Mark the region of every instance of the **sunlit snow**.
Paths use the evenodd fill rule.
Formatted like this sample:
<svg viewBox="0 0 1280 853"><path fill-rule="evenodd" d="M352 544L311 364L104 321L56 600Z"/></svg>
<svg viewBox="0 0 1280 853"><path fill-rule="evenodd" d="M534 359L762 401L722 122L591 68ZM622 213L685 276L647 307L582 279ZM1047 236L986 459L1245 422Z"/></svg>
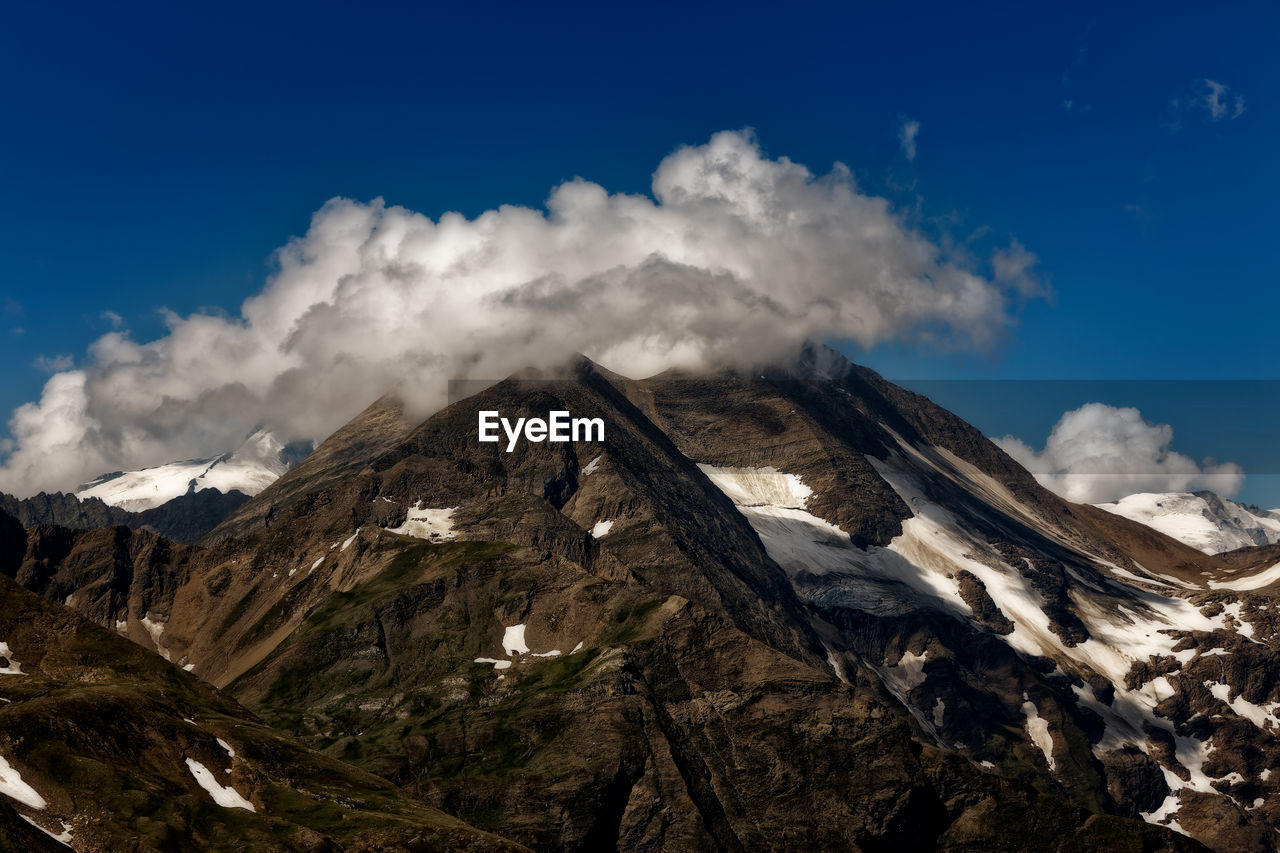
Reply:
<svg viewBox="0 0 1280 853"><path fill-rule="evenodd" d="M229 786L221 786L216 780L212 772L207 769L204 765L188 757L186 762L193 776L201 787L209 794L217 805L227 808L239 808L251 811L256 811L254 805Z"/></svg>
<svg viewBox="0 0 1280 853"><path fill-rule="evenodd" d="M504 652L509 655L529 653L530 650L525 641L525 630L526 626L522 624L506 627L502 643Z"/></svg>
<svg viewBox="0 0 1280 853"><path fill-rule="evenodd" d="M287 471L287 465L281 460L282 444L270 433L261 430L251 435L235 452L211 459L183 461L116 475L106 475L88 484L75 494L79 499L97 498L108 504L130 511L140 511L157 507L192 490L197 491L213 488L225 493L235 490L255 496Z"/></svg>
<svg viewBox="0 0 1280 853"><path fill-rule="evenodd" d="M457 538L452 519L457 507L447 508L420 508L421 500L408 509L405 522L396 528L386 528L389 532L429 540L451 540Z"/></svg>
<svg viewBox="0 0 1280 853"><path fill-rule="evenodd" d="M4 660L6 665L0 668L0 675L26 675L21 670L21 665L13 659L13 655L6 642L0 642L0 659Z"/></svg>
<svg viewBox="0 0 1280 853"><path fill-rule="evenodd" d="M1218 553L1243 547L1280 542L1280 517L1265 511L1254 513L1243 505L1205 493L1137 493L1113 502L1096 504L1100 508L1146 525L1205 553Z"/></svg>
<svg viewBox="0 0 1280 853"><path fill-rule="evenodd" d="M43 797L21 778L20 774L4 757L0 755L0 793L5 795L35 809L44 809L47 804Z"/></svg>
<svg viewBox="0 0 1280 853"><path fill-rule="evenodd" d="M73 837L72 832L73 828L71 824L65 821L60 821L62 831L56 834L42 826L29 816L25 815L20 815L25 821L52 839L68 847L72 847L71 842Z"/></svg>
<svg viewBox="0 0 1280 853"><path fill-rule="evenodd" d="M592 528L591 533L594 538L598 539L608 534L614 524L614 520L602 520L596 522Z"/></svg>

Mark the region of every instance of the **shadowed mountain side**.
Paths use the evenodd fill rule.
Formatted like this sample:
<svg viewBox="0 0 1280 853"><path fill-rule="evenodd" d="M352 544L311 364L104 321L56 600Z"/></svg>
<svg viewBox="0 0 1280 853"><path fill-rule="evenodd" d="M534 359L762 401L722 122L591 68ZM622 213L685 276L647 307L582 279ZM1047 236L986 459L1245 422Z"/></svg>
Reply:
<svg viewBox="0 0 1280 853"><path fill-rule="evenodd" d="M174 542L188 544L196 542L251 498L237 490L225 494L215 489L210 488L189 492L152 509L134 512L107 505L98 498L79 499L75 495L63 493L41 493L30 498L18 499L6 494L0 494L0 509L19 520L24 526L55 525L71 529L89 530L106 527L123 526L137 530L150 530Z"/></svg>
<svg viewBox="0 0 1280 853"><path fill-rule="evenodd" d="M4 667L21 669L22 674L0 674L0 748L9 770L7 794L24 788L17 810L53 833L69 832L73 849L82 851L149 850L271 850L290 851L457 850L492 851L521 849L410 799L386 781L313 752L262 723L231 700L136 645L0 578L0 630L8 654ZM13 821L11 807L0 808L0 849L50 850Z"/></svg>

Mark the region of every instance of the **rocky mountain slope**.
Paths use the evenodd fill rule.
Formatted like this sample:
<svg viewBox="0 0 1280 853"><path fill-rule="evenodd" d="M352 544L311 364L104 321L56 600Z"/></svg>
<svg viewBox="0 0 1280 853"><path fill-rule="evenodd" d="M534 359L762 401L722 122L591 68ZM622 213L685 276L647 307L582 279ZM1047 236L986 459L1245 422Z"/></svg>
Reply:
<svg viewBox="0 0 1280 853"><path fill-rule="evenodd" d="M0 795L0 850L148 851L157 850L520 850L409 798L389 782L315 752L267 726L230 699L139 646L21 588L0 577ZM0 549L7 564L21 556L26 537L14 519L0 515Z"/></svg>
<svg viewBox="0 0 1280 853"><path fill-rule="evenodd" d="M1098 507L1146 525L1206 553L1221 553L1239 548L1280 543L1280 512L1263 510L1225 499L1210 491L1190 493L1143 493L1131 495L1117 501L1097 505Z"/></svg>
<svg viewBox="0 0 1280 853"><path fill-rule="evenodd" d="M201 539L249 499L249 495L234 490L226 494L216 489L210 488L183 494L151 509L134 512L107 505L99 498L81 499L72 494L58 493L53 494L41 493L23 500L0 492L0 510L15 518L25 527L52 525L73 529L88 530L113 526L122 526L137 530L150 530L176 543L189 544Z"/></svg>
<svg viewBox="0 0 1280 853"><path fill-rule="evenodd" d="M1108 511L1062 502L962 420L826 352L811 351L789 370L628 380L581 361L563 379L512 378L406 429L398 409L382 400L192 549L143 533L32 528L6 575L169 658L323 753L361 766L468 822L539 850L773 849L1120 850L1274 850L1280 795L1268 769L1280 755L1272 583L1280 576L1280 554L1264 549L1212 557ZM475 440L479 409L517 418L560 409L606 420L603 443L522 443L512 452Z"/></svg>

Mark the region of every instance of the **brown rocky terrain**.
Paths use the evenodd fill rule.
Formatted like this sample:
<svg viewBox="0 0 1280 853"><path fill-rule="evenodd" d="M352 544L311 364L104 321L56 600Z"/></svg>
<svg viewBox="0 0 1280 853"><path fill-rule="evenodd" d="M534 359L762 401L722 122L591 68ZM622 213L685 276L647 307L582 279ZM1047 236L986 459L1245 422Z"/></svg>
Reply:
<svg viewBox="0 0 1280 853"><path fill-rule="evenodd" d="M0 805L0 849L22 851L72 848L79 851L228 850L330 851L433 850L513 851L521 848L470 827L411 798L391 783L314 751L267 725L229 698L137 645L0 577L0 791L8 796ZM5 516L3 537L11 546L22 530Z"/></svg>
<svg viewBox="0 0 1280 853"><path fill-rule="evenodd" d="M1275 850L1270 766L1278 756L1270 584L1252 579L1276 562L1270 551L1211 558L1125 519L1057 499L971 427L937 407L829 354L812 350L789 370L628 380L581 361L562 379L509 379L408 428L395 404L383 399L209 535L203 547L176 546L148 532L33 527L0 551L0 569L23 585L170 659L323 754L361 767L470 824L538 850L778 849L1165 850L1213 848ZM525 417L559 409L606 420L604 443L522 443L512 452L475 440L480 408Z"/></svg>

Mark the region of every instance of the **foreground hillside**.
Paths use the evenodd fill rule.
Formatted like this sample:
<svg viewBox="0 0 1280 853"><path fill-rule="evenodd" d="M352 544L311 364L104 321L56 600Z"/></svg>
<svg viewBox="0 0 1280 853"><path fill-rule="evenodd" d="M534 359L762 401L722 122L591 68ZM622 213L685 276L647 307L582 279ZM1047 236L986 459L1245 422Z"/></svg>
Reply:
<svg viewBox="0 0 1280 853"><path fill-rule="evenodd" d="M79 851L170 850L519 850L409 798L390 783L315 752L267 726L236 703L148 651L18 587L9 578L0 578L0 794L0 850L74 849ZM22 531L11 518L0 518L0 539L9 553Z"/></svg>
<svg viewBox="0 0 1280 853"><path fill-rule="evenodd" d="M1261 551L1212 558L1123 517L1058 500L985 438L952 415L826 353L810 352L798 366L761 375L624 379L581 361L563 380L509 379L406 430L394 405L376 405L238 512L199 549L173 545L149 533L33 528L4 570L24 585L169 658L327 756L355 764L478 827L540 850L824 849L1087 850L1274 849L1280 796L1269 769L1280 757L1273 714L1280 706L1270 584L1280 554ZM479 409L529 417L561 409L606 420L604 443L521 444L511 453L476 440Z"/></svg>

